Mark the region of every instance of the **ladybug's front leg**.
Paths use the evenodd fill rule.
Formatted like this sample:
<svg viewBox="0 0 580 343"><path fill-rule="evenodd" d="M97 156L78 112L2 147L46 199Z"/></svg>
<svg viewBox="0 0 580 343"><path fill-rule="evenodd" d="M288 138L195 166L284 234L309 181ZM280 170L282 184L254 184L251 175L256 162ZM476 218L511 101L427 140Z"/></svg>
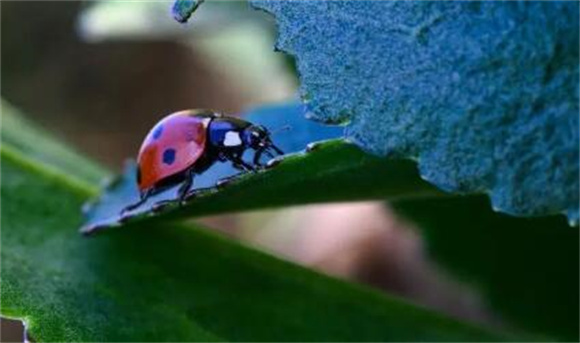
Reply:
<svg viewBox="0 0 580 343"><path fill-rule="evenodd" d="M264 153L264 149L258 149L260 150L256 150L254 156L253 161L254 165L258 166L259 167L263 167L263 166L260 161L260 159L263 153Z"/></svg>
<svg viewBox="0 0 580 343"><path fill-rule="evenodd" d="M263 168L264 166L265 165L260 162L260 160L263 154L265 154L271 158L276 158L276 156L268 149L271 149L279 155L283 155L283 152L277 147L272 143L268 143L270 144L256 150L254 156L253 163L257 166Z"/></svg>

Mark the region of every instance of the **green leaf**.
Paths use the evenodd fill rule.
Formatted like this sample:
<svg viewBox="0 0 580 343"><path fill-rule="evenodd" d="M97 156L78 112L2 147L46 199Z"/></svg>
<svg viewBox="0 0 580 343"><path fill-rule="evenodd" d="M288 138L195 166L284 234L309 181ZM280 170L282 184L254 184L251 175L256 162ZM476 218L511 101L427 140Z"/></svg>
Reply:
<svg viewBox="0 0 580 343"><path fill-rule="evenodd" d="M80 236L75 229L82 221L78 208L90 193L65 182L66 177L47 172L43 166L2 148L1 193L3 201L1 241L1 315L24 319L34 341L206 341L219 340L242 341L452 341L498 340L505 338L410 305L394 298L383 296L364 288L344 283L249 249L202 230L164 223L136 226L90 239Z"/></svg>
<svg viewBox="0 0 580 343"><path fill-rule="evenodd" d="M577 222L579 213L580 132L579 127L579 3L575 1L482 1L297 1L253 0L254 6L272 13L280 30L276 48L294 56L300 76L302 96L312 109L314 119L326 122L346 123L346 137L370 152L383 156L411 157L417 160L422 177L445 191L489 193L494 207L504 212L523 216L562 213L567 213L571 221Z"/></svg>
<svg viewBox="0 0 580 343"><path fill-rule="evenodd" d="M564 218L560 216L533 218L517 218L493 212L487 199L481 196L443 198L435 200L422 199L395 202L394 207L397 212L417 224L426 240L428 250L436 260L479 290L484 299L501 318L516 327L564 341L579 341L579 259L579 230L568 226Z"/></svg>
<svg viewBox="0 0 580 343"><path fill-rule="evenodd" d="M342 128L322 126L305 119L303 106L296 104L266 106L253 110L247 116L249 121L274 129L290 126L292 131L279 132L273 136L276 144L289 153L278 164L266 171L242 175L218 191L215 185L221 179L239 173L228 164L218 163L207 171L194 177L194 186L199 192L183 207L173 204L154 211L157 202L176 199L176 188L153 197L145 204L121 216L122 209L139 199L134 164L129 164L121 178L105 189L100 199L87 211L87 222L83 228L83 232L92 232L126 222L148 219L174 219L218 213L320 202L330 202L440 195L436 189L419 178L414 162L407 160L389 160L366 154L354 145L341 140L332 140L321 143L309 152L303 151L310 142L342 135Z"/></svg>
<svg viewBox="0 0 580 343"><path fill-rule="evenodd" d="M2 124L1 128L2 144L7 146L25 155L66 173L71 176L80 180L92 183L97 183L109 174L101 167L70 149L70 147L58 141L51 135L27 120L19 111L5 101L1 99L2 115Z"/></svg>

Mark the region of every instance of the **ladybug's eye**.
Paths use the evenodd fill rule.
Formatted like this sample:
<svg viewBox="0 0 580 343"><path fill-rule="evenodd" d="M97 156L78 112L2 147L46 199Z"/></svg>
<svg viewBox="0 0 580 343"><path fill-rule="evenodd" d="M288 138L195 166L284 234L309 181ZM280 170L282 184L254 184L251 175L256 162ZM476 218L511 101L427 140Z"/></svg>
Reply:
<svg viewBox="0 0 580 343"><path fill-rule="evenodd" d="M260 126L252 126L248 128L247 128L244 133L245 144L246 144L255 148L256 148L261 145L264 140L268 135L264 128Z"/></svg>

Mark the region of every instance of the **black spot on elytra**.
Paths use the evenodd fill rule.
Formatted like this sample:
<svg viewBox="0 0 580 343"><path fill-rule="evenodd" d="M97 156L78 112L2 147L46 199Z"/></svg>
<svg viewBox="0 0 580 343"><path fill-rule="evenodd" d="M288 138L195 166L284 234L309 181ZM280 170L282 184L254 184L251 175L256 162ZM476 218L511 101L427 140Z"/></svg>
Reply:
<svg viewBox="0 0 580 343"><path fill-rule="evenodd" d="M162 134L163 130L163 126L161 125L159 125L154 131L152 137L156 140L160 138Z"/></svg>
<svg viewBox="0 0 580 343"><path fill-rule="evenodd" d="M163 153L163 163L170 165L175 161L175 156L176 152L175 149L169 148L170 149L166 149Z"/></svg>

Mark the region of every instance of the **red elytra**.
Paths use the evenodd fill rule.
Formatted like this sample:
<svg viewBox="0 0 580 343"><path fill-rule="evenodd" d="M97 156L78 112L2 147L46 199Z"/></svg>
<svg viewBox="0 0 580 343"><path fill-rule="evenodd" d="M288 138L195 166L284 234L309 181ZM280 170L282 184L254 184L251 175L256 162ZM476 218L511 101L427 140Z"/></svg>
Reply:
<svg viewBox="0 0 580 343"><path fill-rule="evenodd" d="M159 181L183 171L192 165L201 157L204 152L207 139L207 128L210 118L202 116L197 112L188 110L177 112L164 118L153 127L145 138L138 155L138 165L139 169L138 186L141 192L151 188Z"/></svg>

